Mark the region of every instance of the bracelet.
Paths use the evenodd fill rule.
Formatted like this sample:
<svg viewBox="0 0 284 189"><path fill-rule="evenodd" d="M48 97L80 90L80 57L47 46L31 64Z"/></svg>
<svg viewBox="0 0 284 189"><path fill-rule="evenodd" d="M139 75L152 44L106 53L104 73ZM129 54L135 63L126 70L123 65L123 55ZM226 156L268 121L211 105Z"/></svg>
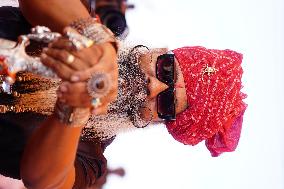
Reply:
<svg viewBox="0 0 284 189"><path fill-rule="evenodd" d="M90 17L90 18L81 19L77 20L70 24L70 28L71 27L76 30L82 35L92 40L97 44L106 43L104 42L109 42L113 44L116 50L117 50L117 41L114 35L112 32L110 32L112 31L102 24L98 22L98 19Z"/></svg>
<svg viewBox="0 0 284 189"><path fill-rule="evenodd" d="M77 107L75 108L67 105L58 101L57 100L55 107L54 114L57 119L62 123L71 127L79 127L84 126L87 122L89 118L90 114L90 109L88 108L81 108Z"/></svg>

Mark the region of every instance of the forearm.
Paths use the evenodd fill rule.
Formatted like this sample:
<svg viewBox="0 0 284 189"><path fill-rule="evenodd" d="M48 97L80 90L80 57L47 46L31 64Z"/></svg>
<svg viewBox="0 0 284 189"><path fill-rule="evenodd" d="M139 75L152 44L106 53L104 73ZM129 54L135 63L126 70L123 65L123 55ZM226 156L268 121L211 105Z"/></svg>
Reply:
<svg viewBox="0 0 284 189"><path fill-rule="evenodd" d="M74 181L74 162L81 131L81 127L69 127L64 125L55 118L51 116L47 121L43 123L41 127L36 130L31 137L26 146L23 156L21 164L21 175L24 182L31 188L44 188L48 186L55 186L53 188L62 184L72 186Z"/></svg>
<svg viewBox="0 0 284 189"><path fill-rule="evenodd" d="M24 15L29 22L33 25L43 25L48 27L54 31L62 32L64 27L68 26L71 23L81 18L86 18L90 17L89 13L83 4L80 0L19 0L20 7Z"/></svg>

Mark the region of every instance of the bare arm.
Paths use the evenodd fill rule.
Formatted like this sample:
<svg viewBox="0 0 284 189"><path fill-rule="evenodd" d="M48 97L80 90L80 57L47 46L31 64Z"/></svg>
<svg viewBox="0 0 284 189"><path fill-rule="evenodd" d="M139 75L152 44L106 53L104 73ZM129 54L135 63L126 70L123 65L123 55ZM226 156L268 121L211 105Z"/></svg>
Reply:
<svg viewBox="0 0 284 189"><path fill-rule="evenodd" d="M61 123L55 117L50 117L33 135L26 146L21 163L21 175L23 180L28 187L32 189L57 188L72 188L75 178L75 173L79 171L73 167L81 131L81 128L71 128ZM72 22L79 19L91 17L82 3L78 0L20 0L20 6L24 15L32 25L44 25L50 28L54 31L62 32L64 28ZM113 46L108 43L100 44L107 49L102 51L101 59L97 60L91 68L95 70L104 70L108 72L112 71L115 72L114 85L116 88L114 94L117 94L117 77L118 73L116 63L116 53ZM103 56L104 57L109 60L109 66L102 61ZM107 70L112 66L116 68L116 69ZM112 53L106 53L110 51Z"/></svg>
<svg viewBox="0 0 284 189"><path fill-rule="evenodd" d="M75 178L75 173L74 162L76 154L79 139L82 127L69 127L63 124L53 117L51 117L42 124L40 128L37 129L28 142L25 149L21 164L21 175L24 182L27 187L33 189L56 188L72 188Z"/></svg>
<svg viewBox="0 0 284 189"><path fill-rule="evenodd" d="M49 27L52 31L62 32L64 27L65 27L74 21L82 18L86 18L90 17L89 13L83 4L80 0L19 0L21 10L28 21L33 25L43 25Z"/></svg>

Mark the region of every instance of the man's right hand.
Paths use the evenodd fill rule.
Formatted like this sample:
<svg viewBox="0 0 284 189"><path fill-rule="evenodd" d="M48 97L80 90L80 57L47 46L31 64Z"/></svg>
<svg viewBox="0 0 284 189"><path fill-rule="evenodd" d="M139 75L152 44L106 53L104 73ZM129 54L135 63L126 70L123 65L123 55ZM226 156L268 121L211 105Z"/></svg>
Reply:
<svg viewBox="0 0 284 189"><path fill-rule="evenodd" d="M90 47L75 51L68 39L63 37L50 44L48 48L44 50L44 52L41 57L41 61L47 66L53 69L63 81L58 92L58 96L60 100L74 107L92 107L92 99L87 90L87 82L94 74L101 73L109 75L110 80L110 89L108 93L100 99L102 103L100 107L96 108L94 114L101 114L106 113L108 104L115 100L117 96L118 86L118 74L117 55L114 46L109 42L96 45L96 43ZM68 57L70 58L71 55L75 58L72 62L68 61Z"/></svg>

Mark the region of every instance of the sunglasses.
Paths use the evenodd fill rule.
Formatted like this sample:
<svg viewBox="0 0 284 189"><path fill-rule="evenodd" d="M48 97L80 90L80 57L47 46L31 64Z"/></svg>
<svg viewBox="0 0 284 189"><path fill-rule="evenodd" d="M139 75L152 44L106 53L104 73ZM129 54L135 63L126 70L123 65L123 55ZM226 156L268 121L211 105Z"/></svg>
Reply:
<svg viewBox="0 0 284 189"><path fill-rule="evenodd" d="M175 101L175 90L174 86L175 80L174 75L175 71L174 58L174 54L172 53L168 53L166 54L161 55L157 58L156 67L156 76L158 80L168 85L170 87L165 90L161 92L157 95L157 109L158 117L165 120L173 120L176 118Z"/></svg>

